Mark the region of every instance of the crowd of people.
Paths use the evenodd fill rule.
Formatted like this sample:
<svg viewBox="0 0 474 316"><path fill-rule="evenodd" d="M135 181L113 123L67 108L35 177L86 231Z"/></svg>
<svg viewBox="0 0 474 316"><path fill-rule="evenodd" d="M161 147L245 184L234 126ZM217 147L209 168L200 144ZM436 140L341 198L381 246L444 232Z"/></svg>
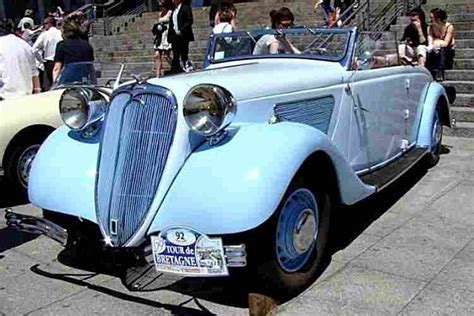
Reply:
<svg viewBox="0 0 474 316"><path fill-rule="evenodd" d="M152 33L154 34L155 64L156 73L158 77L164 75L163 68L163 61L170 63L171 69L166 73L173 74L192 71L194 68L193 64L189 58L189 48L190 42L194 41L193 24L193 14L190 0L158 0L159 14L158 21L152 26ZM237 11L231 0L212 0L209 12L209 25L213 34L234 32L236 29L236 19Z"/></svg>
<svg viewBox="0 0 474 316"><path fill-rule="evenodd" d="M36 93L49 90L64 66L74 62L86 62L94 60L93 48L88 42L89 29L90 25L82 12L74 12L67 15L59 8L54 11L50 11L47 16L40 25L35 25L32 10L26 10L24 17L15 25L11 19L3 19L0 23L0 100Z"/></svg>
<svg viewBox="0 0 474 316"><path fill-rule="evenodd" d="M405 29L402 38L402 44L399 45L399 54L402 60L408 63L416 62L421 65L427 67L435 80L443 81L445 77L445 69L452 69L455 53L455 33L454 24L447 22L447 14L444 10L437 8L431 10L429 16L430 24L426 24L426 17L424 11L420 8L415 8L409 14L410 23Z"/></svg>

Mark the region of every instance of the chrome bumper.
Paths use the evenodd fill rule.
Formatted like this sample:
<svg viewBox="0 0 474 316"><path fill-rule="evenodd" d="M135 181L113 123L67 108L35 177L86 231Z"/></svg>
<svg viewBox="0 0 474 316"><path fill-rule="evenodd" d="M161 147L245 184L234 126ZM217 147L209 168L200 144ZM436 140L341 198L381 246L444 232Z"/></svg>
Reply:
<svg viewBox="0 0 474 316"><path fill-rule="evenodd" d="M66 230L60 226L52 222L45 219L32 216L15 213L10 210L12 209L5 209L5 217L7 226L13 229L16 229L25 232L36 234L41 234L46 236L58 242L65 247L68 239L68 234Z"/></svg>
<svg viewBox="0 0 474 316"><path fill-rule="evenodd" d="M224 252L226 260L226 263L228 267L244 267L247 265L245 244L242 244L238 245L224 246Z"/></svg>

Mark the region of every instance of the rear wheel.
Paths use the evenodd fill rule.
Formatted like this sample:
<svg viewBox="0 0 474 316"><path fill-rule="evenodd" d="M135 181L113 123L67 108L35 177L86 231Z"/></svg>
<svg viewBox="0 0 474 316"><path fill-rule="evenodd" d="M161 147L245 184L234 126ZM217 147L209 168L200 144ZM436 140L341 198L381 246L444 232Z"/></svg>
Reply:
<svg viewBox="0 0 474 316"><path fill-rule="evenodd" d="M287 190L277 211L261 230L259 239L252 242L257 243L262 241L259 252L254 254L258 259L254 264L260 284L256 286L265 293L277 299L295 295L312 283L320 271L322 266L329 232L330 212L330 202L329 195L322 189L316 186L305 183L302 177L297 176Z"/></svg>
<svg viewBox="0 0 474 316"><path fill-rule="evenodd" d="M430 168L434 166L439 162L442 145L443 127L440 118L441 113L440 112L440 106L438 105L434 114L433 122L432 126L431 135L431 139L430 150L427 156L426 161L427 167Z"/></svg>

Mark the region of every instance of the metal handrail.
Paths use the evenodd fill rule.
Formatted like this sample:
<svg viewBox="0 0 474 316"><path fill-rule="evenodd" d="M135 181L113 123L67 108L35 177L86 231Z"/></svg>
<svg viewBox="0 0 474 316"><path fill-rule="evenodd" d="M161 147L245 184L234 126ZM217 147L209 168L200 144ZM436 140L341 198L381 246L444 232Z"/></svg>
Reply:
<svg viewBox="0 0 474 316"><path fill-rule="evenodd" d="M351 25L352 20L356 20L352 26L356 26L359 31L371 32L372 34L385 32L397 17L408 14L406 13L417 6L421 5L422 0L392 0L386 4L380 4L376 7L372 8L370 0L366 0L364 1L354 1L354 3L343 12L335 22L336 23L340 21L344 27ZM324 39L318 47L318 49L324 48L332 42L333 37L331 36ZM310 44L313 45L319 41L322 37L318 37ZM374 18L373 16L374 12L380 12Z"/></svg>

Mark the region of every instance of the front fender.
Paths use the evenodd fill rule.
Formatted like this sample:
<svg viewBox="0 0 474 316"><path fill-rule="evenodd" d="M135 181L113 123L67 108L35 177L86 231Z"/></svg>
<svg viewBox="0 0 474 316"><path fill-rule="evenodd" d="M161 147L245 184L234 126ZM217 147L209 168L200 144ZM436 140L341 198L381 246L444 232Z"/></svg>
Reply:
<svg viewBox="0 0 474 316"><path fill-rule="evenodd" d="M97 224L95 209L95 181L100 137L97 135L86 142L74 139L74 132L64 126L52 133L42 145L33 163L29 176L28 191L30 201L38 207L74 216L78 216L93 222Z"/></svg>
<svg viewBox="0 0 474 316"><path fill-rule="evenodd" d="M148 234L158 232L169 226L181 225L188 226L208 234L227 234L240 232L252 229L266 221L276 209L292 178L307 158L313 153L319 151L325 152L333 162L337 176L342 202L346 204L352 204L374 192L373 188L362 183L326 135L314 128L300 124L284 122L276 124L255 124L243 126L233 131L227 141L217 146L211 147L206 144L197 149L188 159L173 183L149 229Z"/></svg>
<svg viewBox="0 0 474 316"><path fill-rule="evenodd" d="M434 116L437 105L441 106L441 121L443 125L450 126L450 111L447 100L448 100L444 87L438 83L433 82L428 85L422 106L422 111L421 118L418 130L417 141L417 147L430 147L432 139L432 129ZM442 100L442 103L437 101Z"/></svg>

